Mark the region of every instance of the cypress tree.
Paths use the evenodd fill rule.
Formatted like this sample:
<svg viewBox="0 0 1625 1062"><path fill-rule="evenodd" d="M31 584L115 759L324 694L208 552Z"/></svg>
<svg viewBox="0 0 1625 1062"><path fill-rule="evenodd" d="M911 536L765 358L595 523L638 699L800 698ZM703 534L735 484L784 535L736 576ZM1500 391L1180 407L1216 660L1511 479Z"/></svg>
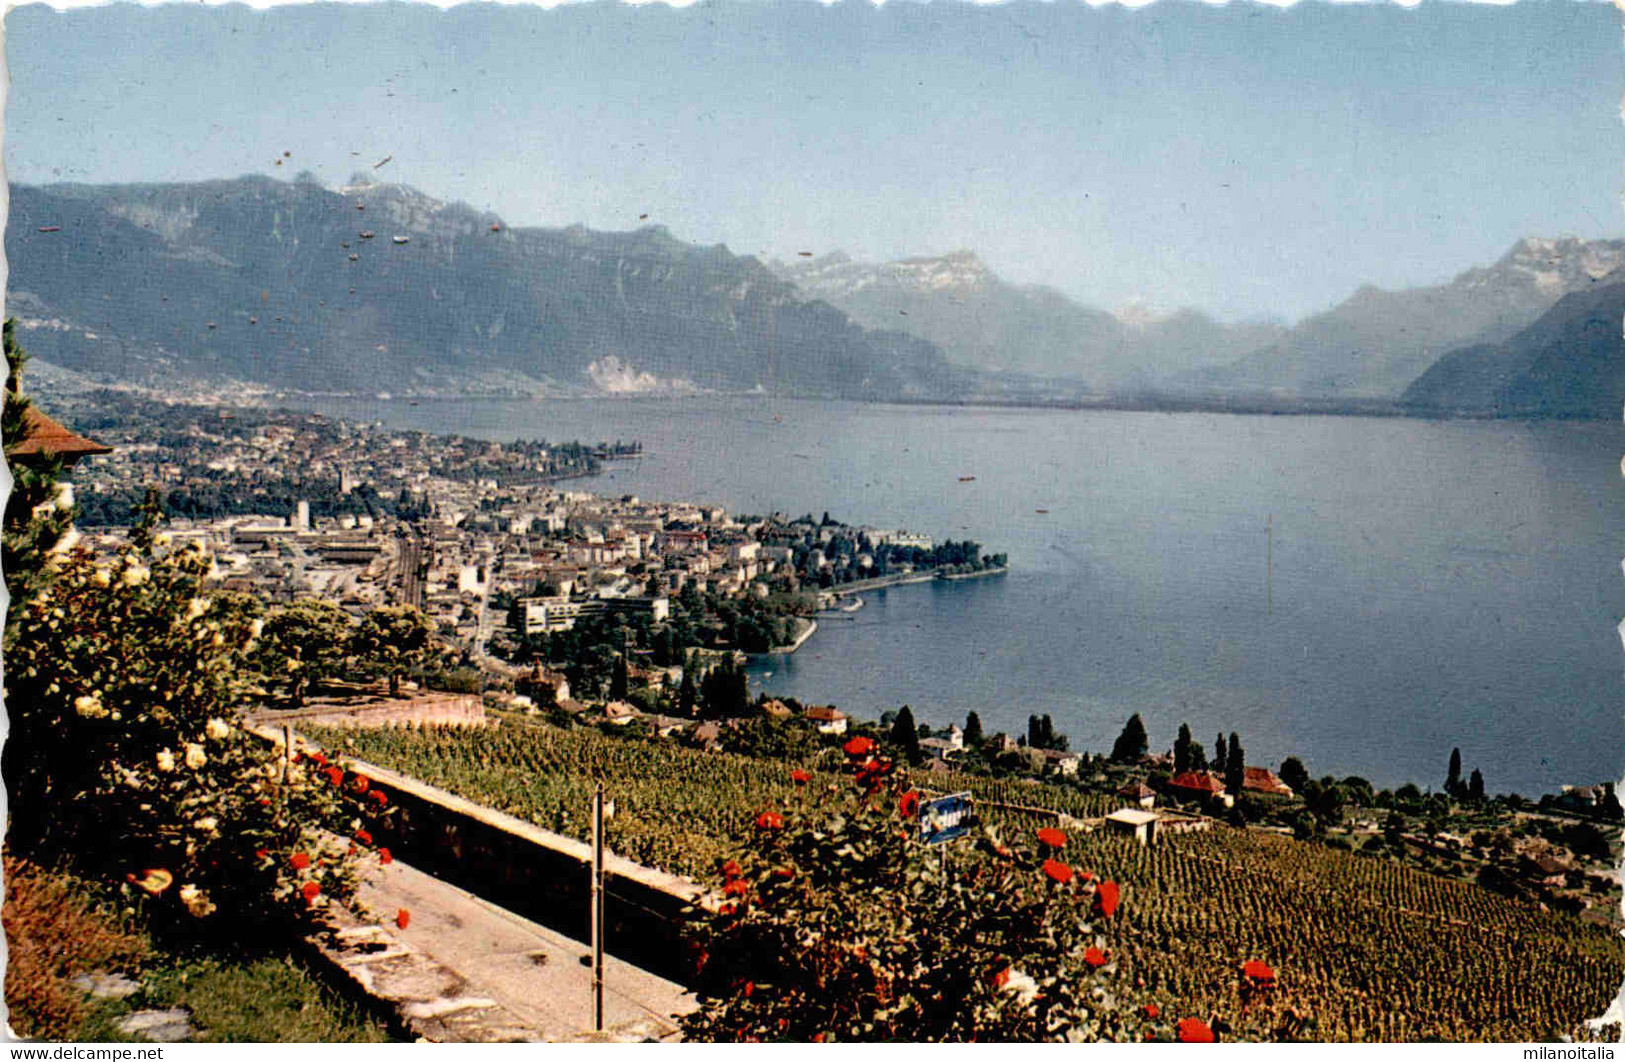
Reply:
<svg viewBox="0 0 1625 1062"><path fill-rule="evenodd" d="M1476 802L1484 801L1485 795L1484 780L1480 770L1476 768L1471 772L1468 790L1469 798Z"/></svg>
<svg viewBox="0 0 1625 1062"><path fill-rule="evenodd" d="M683 673L679 689L677 704L679 714L685 716L692 717L695 713L696 688L694 678L695 663L692 654L686 654L683 665Z"/></svg>
<svg viewBox="0 0 1625 1062"><path fill-rule="evenodd" d="M1445 791L1452 796L1458 796L1461 788L1461 756L1459 748L1453 748L1449 760L1448 773L1445 785Z"/></svg>
<svg viewBox="0 0 1625 1062"><path fill-rule="evenodd" d="M964 730L964 741L967 747L979 749L984 741L983 727L977 712L973 710L968 713Z"/></svg>
<svg viewBox="0 0 1625 1062"><path fill-rule="evenodd" d="M920 759L919 736L910 706L904 705L899 711L891 732L891 741L898 749L900 755L911 763L917 763Z"/></svg>
<svg viewBox="0 0 1625 1062"><path fill-rule="evenodd" d="M1230 793L1239 795L1242 791L1245 779L1245 755L1236 732L1232 732L1226 752L1225 771L1226 788Z"/></svg>
<svg viewBox="0 0 1625 1062"><path fill-rule="evenodd" d="M1191 753L1192 740L1189 725L1181 723L1173 750L1175 775L1181 774L1191 769L1192 762Z"/></svg>
<svg viewBox="0 0 1625 1062"><path fill-rule="evenodd" d="M1227 745L1222 731L1216 737L1213 769L1222 774L1227 770Z"/></svg>

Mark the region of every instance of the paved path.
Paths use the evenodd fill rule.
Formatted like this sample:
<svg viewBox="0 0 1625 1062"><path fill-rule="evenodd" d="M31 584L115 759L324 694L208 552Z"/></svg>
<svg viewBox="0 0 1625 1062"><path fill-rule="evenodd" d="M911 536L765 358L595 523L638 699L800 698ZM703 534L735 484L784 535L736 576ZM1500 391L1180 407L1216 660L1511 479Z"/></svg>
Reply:
<svg viewBox="0 0 1625 1062"><path fill-rule="evenodd" d="M590 953L586 944L564 936L398 861L386 866L375 866L359 891L356 904L373 915L340 936L352 946L332 957L372 992L395 1003L399 1012L426 1036L433 1039L562 1041L594 1038L590 968L582 962ZM676 1040L674 1015L694 1009L694 997L679 985L611 957L606 961L605 1040ZM397 928L396 912L403 909L411 913L406 929Z"/></svg>

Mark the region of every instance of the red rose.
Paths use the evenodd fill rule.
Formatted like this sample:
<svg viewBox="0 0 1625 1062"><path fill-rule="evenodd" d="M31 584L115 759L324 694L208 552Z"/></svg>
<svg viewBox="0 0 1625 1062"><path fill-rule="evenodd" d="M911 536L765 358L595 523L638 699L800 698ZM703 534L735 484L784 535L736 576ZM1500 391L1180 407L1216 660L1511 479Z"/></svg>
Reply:
<svg viewBox="0 0 1625 1062"><path fill-rule="evenodd" d="M370 847L373 843L373 837L366 829L360 829L354 835L356 842L362 845Z"/></svg>
<svg viewBox="0 0 1625 1062"><path fill-rule="evenodd" d="M798 785L803 785L810 781L811 775L806 771L798 768L791 772L792 780Z"/></svg>
<svg viewBox="0 0 1625 1062"><path fill-rule="evenodd" d="M311 881L304 884L301 890L302 895L307 902L313 901L321 891L321 887L317 882Z"/></svg>
<svg viewBox="0 0 1625 1062"><path fill-rule="evenodd" d="M730 859L721 868L723 874L727 879L731 880L737 877L742 873L742 869L738 863L734 860Z"/></svg>
<svg viewBox="0 0 1625 1062"><path fill-rule="evenodd" d="M1276 975L1272 968L1263 962L1256 960L1252 960L1245 963L1242 968L1243 975L1252 980L1262 982L1273 982Z"/></svg>
<svg viewBox="0 0 1625 1062"><path fill-rule="evenodd" d="M991 979L994 989L1002 989L1008 982L1011 975L1011 967L1005 966L994 973Z"/></svg>
<svg viewBox="0 0 1625 1062"><path fill-rule="evenodd" d="M381 864L388 864L393 862L392 854L388 848L378 848L378 854L379 860Z"/></svg>
<svg viewBox="0 0 1625 1062"><path fill-rule="evenodd" d="M397 911L395 922L399 929L404 930L409 926L411 916L409 910L402 908Z"/></svg>
<svg viewBox="0 0 1625 1062"><path fill-rule="evenodd" d="M374 789L369 793L369 797L380 806L385 806L388 802L388 798L382 790Z"/></svg>
<svg viewBox="0 0 1625 1062"><path fill-rule="evenodd" d="M1065 847L1066 839L1065 834L1057 828L1050 827L1037 830L1038 840L1043 844L1055 848Z"/></svg>
<svg viewBox="0 0 1625 1062"><path fill-rule="evenodd" d="M369 780L365 775L357 774L353 780L353 784L356 792L361 793L366 792L370 784Z"/></svg>
<svg viewBox="0 0 1625 1062"><path fill-rule="evenodd" d="M1091 968L1098 968L1105 965L1108 960L1106 955L1097 947L1088 947L1084 954L1084 960Z"/></svg>
<svg viewBox="0 0 1625 1062"><path fill-rule="evenodd" d="M910 790L901 797L899 803L899 813L904 818L913 818L918 814L920 799L920 794L916 791Z"/></svg>
<svg viewBox="0 0 1625 1062"><path fill-rule="evenodd" d="M864 736L855 736L843 745L843 750L850 756L862 756L868 754L875 746L874 740Z"/></svg>
<svg viewBox="0 0 1625 1062"><path fill-rule="evenodd" d="M302 870L307 868L310 864L310 857L305 852L297 852L292 855L290 862L291 866L297 870Z"/></svg>
<svg viewBox="0 0 1625 1062"><path fill-rule="evenodd" d="M1148 1019L1156 1019L1160 1013L1160 1009L1156 1003L1148 1003L1143 1008L1144 1016Z"/></svg>
<svg viewBox="0 0 1625 1062"><path fill-rule="evenodd" d="M318 752L313 752L307 756L320 767L325 767L328 761L322 753Z"/></svg>
<svg viewBox="0 0 1625 1062"><path fill-rule="evenodd" d="M1111 917L1117 908L1119 901L1119 886L1114 880L1104 880L1097 886L1096 899L1097 905L1103 917Z"/></svg>
<svg viewBox="0 0 1625 1062"><path fill-rule="evenodd" d="M343 771L339 767L333 766L326 769L326 774L331 784L337 786L341 784L343 779Z"/></svg>
<svg viewBox="0 0 1625 1062"><path fill-rule="evenodd" d="M1053 859L1046 859L1042 866L1042 870L1050 878L1058 883L1064 884L1069 882L1073 875L1072 869L1067 865Z"/></svg>
<svg viewBox="0 0 1625 1062"><path fill-rule="evenodd" d="M1182 1043L1215 1043L1216 1039L1212 1031L1206 1023L1194 1018L1184 1018L1179 1021L1177 1028L1177 1040Z"/></svg>
<svg viewBox="0 0 1625 1062"><path fill-rule="evenodd" d="M727 882L723 890L724 895L742 897L748 894L749 890L748 884L742 880L735 878Z"/></svg>
<svg viewBox="0 0 1625 1062"><path fill-rule="evenodd" d="M784 823L783 817L776 812L769 811L761 813L756 820L756 826L760 829L771 830L783 829Z"/></svg>

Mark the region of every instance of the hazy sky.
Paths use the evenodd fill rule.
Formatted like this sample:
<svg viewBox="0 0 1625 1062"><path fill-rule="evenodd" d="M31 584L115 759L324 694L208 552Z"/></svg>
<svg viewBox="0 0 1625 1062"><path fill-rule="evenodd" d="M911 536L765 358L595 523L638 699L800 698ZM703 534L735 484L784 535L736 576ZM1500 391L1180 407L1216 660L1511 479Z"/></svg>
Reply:
<svg viewBox="0 0 1625 1062"><path fill-rule="evenodd" d="M1199 306L1227 317L1265 313L1294 317L1330 306L1364 282L1390 288L1437 281L1496 258L1522 234L1619 236L1625 133L1619 116L1625 77L1619 14L1606 2L1531 0L1510 7L1430 2L1418 6L1301 4L1284 10L1242 0L1220 7L1167 0L1135 10L1059 2L974 6L956 1L818 4L807 0L726 0L678 8L584 3L556 7L363 5L106 7L60 12L37 6L15 9L4 23L12 84L4 142L10 179L28 183L184 180L310 169L331 186L391 155L377 175L498 212L512 224L633 228L643 213L684 239L766 256L839 249L874 260L972 247L1008 280L1048 283L1091 305Z"/></svg>

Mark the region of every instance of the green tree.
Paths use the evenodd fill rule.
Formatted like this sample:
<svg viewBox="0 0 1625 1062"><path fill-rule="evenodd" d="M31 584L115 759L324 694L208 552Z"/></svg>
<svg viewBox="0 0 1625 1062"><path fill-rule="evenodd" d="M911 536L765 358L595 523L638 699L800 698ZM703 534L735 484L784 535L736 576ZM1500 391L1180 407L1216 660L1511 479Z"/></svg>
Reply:
<svg viewBox="0 0 1625 1062"><path fill-rule="evenodd" d="M1280 780L1296 793L1301 793L1310 776L1302 761L1297 756L1289 756L1282 762L1279 773Z"/></svg>
<svg viewBox="0 0 1625 1062"><path fill-rule="evenodd" d="M347 614L334 603L316 598L296 602L273 611L266 619L261 654L262 669L269 679L285 691L290 702L296 707L302 705L305 695L341 670L351 644L352 624Z"/></svg>
<svg viewBox="0 0 1625 1062"><path fill-rule="evenodd" d="M910 706L904 704L899 711L891 729L890 738L899 755L910 764L917 764L921 758L921 752L919 744L919 735Z"/></svg>
<svg viewBox="0 0 1625 1062"><path fill-rule="evenodd" d="M1175 774L1181 774L1191 769L1191 752L1192 738L1189 725L1182 723L1179 729L1175 744L1173 749Z"/></svg>
<svg viewBox="0 0 1625 1062"><path fill-rule="evenodd" d="M1476 767L1471 773L1467 791L1469 799L1475 802L1482 802L1485 798L1485 786L1483 776Z"/></svg>
<svg viewBox="0 0 1625 1062"><path fill-rule="evenodd" d="M1445 791L1452 796L1459 796L1461 789L1461 773L1462 761L1459 748L1453 748L1449 761L1447 779L1445 783Z"/></svg>
<svg viewBox="0 0 1625 1062"><path fill-rule="evenodd" d="M387 675L391 697L398 694L404 672L426 666L434 658L436 641L434 626L422 612L411 606L378 606L367 613L354 633L351 649L358 658Z"/></svg>
<svg viewBox="0 0 1625 1062"><path fill-rule="evenodd" d="M629 694L630 682L630 669L624 650L617 658L611 683L610 696L612 700L625 700Z"/></svg>
<svg viewBox="0 0 1625 1062"><path fill-rule="evenodd" d="M1236 732L1231 732L1226 752L1225 773L1226 790L1232 794L1239 795L1243 790L1245 778L1245 754Z"/></svg>
<svg viewBox="0 0 1625 1062"><path fill-rule="evenodd" d="M72 506L60 504L63 470L62 461L42 456L25 462L8 460L13 484L5 505L3 547L0 565L13 603L26 599L48 578L47 557L69 534L73 517ZM22 394L21 379L28 355L14 340L15 318L8 318L3 325L3 348L9 371L0 423L0 430L7 453L31 435L28 412L32 402Z"/></svg>
<svg viewBox="0 0 1625 1062"><path fill-rule="evenodd" d="M1215 753L1213 761L1213 769L1221 774L1225 774L1227 767L1228 749L1224 735L1221 731L1216 737L1215 744Z"/></svg>
<svg viewBox="0 0 1625 1062"><path fill-rule="evenodd" d="M967 715L963 738L965 744L967 748L979 750L984 742L983 727L979 715L975 710L971 710Z"/></svg>
<svg viewBox="0 0 1625 1062"><path fill-rule="evenodd" d="M1135 713L1131 716L1114 744L1111 756L1112 761L1130 763L1137 762L1144 757L1148 749L1148 739L1144 725L1139 714Z"/></svg>
<svg viewBox="0 0 1625 1062"><path fill-rule="evenodd" d="M691 651L685 657L682 667L682 676L678 692L677 705L678 714L687 717L695 716L696 692L695 671L698 666L694 655Z"/></svg>

